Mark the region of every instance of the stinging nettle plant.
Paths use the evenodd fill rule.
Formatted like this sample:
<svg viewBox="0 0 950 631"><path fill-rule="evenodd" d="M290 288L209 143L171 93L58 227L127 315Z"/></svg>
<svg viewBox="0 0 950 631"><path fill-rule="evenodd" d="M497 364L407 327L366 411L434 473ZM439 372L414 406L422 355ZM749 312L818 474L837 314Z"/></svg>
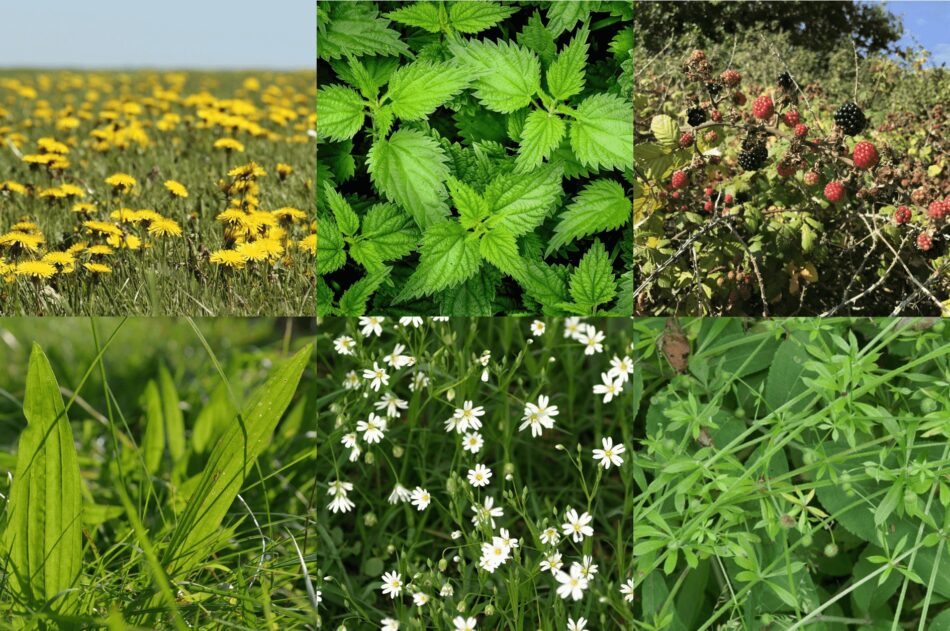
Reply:
<svg viewBox="0 0 950 631"><path fill-rule="evenodd" d="M592 314L632 312L631 244L633 135L631 5L622 2L532 3L502 5L494 2L318 3L318 309L321 314L359 315L367 311L475 315L506 313Z"/></svg>

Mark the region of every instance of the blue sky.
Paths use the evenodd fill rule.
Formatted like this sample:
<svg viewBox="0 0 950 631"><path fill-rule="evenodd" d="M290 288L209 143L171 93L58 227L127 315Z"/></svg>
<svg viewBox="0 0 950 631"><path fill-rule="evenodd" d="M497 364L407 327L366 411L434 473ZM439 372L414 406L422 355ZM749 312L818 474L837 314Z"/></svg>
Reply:
<svg viewBox="0 0 950 631"><path fill-rule="evenodd" d="M315 61L315 6L313 0L15 0L4 4L0 42L0 67L57 67L90 68L153 67L162 68L261 68L292 69L313 68Z"/></svg>
<svg viewBox="0 0 950 631"><path fill-rule="evenodd" d="M950 2L933 0L923 1L892 1L886 3L888 10L893 13L903 17L905 35L898 45L909 46L918 43L933 53L933 65L939 65L945 62L950 68Z"/></svg>

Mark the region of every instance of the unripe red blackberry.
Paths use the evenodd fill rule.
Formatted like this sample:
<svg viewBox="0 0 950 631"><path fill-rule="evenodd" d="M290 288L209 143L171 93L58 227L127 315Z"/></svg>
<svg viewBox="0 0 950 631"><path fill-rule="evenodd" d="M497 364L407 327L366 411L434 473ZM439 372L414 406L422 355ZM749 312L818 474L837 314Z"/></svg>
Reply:
<svg viewBox="0 0 950 631"><path fill-rule="evenodd" d="M715 130L709 130L704 134L704 138L707 143L712 144L716 143L719 139L718 134Z"/></svg>
<svg viewBox="0 0 950 631"><path fill-rule="evenodd" d="M901 205L895 212L894 215L894 220L896 224L901 225L907 223L912 217L912 212L910 208L905 205Z"/></svg>
<svg viewBox="0 0 950 631"><path fill-rule="evenodd" d="M918 235L916 243L919 250L926 252L930 250L933 246L932 237L927 233L925 232Z"/></svg>
<svg viewBox="0 0 950 631"><path fill-rule="evenodd" d="M685 188L688 184L689 179L687 174L683 170L679 170L674 172L671 179L671 183L673 188L680 189Z"/></svg>
<svg viewBox="0 0 950 631"><path fill-rule="evenodd" d="M860 169L869 169L877 165L879 161L879 156L875 147L872 143L865 141L860 141L854 147L852 157L856 167Z"/></svg>
<svg viewBox="0 0 950 631"><path fill-rule="evenodd" d="M723 117L721 112L717 109L710 111L710 117L712 121L718 123L722 122Z"/></svg>
<svg viewBox="0 0 950 631"><path fill-rule="evenodd" d="M840 182L832 181L827 184L824 190L824 195L827 200L833 203L837 203L843 199L845 191L844 187Z"/></svg>
<svg viewBox="0 0 950 631"><path fill-rule="evenodd" d="M785 113L784 120L785 124L791 127L794 127L799 124L800 120L800 113L796 110L792 110Z"/></svg>
<svg viewBox="0 0 950 631"><path fill-rule="evenodd" d="M774 104L770 96L766 95L762 95L753 102L752 111L754 116L761 120L769 119L774 113Z"/></svg>
<svg viewBox="0 0 950 631"><path fill-rule="evenodd" d="M689 146L693 143L694 137L692 133L688 132L684 132L680 137L679 142L680 147L685 148Z"/></svg>
<svg viewBox="0 0 950 631"><path fill-rule="evenodd" d="M733 201L733 197L731 194L727 194L724 196L724 200L725 204L731 204Z"/></svg>
<svg viewBox="0 0 950 631"><path fill-rule="evenodd" d="M740 73L732 69L727 69L721 73L720 77L724 84L729 87L734 87L740 83L742 78Z"/></svg>
<svg viewBox="0 0 950 631"><path fill-rule="evenodd" d="M814 186L818 184L820 180L820 177L818 173L814 171L809 171L804 174L803 179L805 184L809 186Z"/></svg>
<svg viewBox="0 0 950 631"><path fill-rule="evenodd" d="M708 200L704 203L703 207L704 211L709 212L713 210L714 205L712 201Z"/></svg>
<svg viewBox="0 0 950 631"><path fill-rule="evenodd" d="M704 190L704 194L706 197L710 197L714 194L714 189L711 187L706 187Z"/></svg>
<svg viewBox="0 0 950 631"><path fill-rule="evenodd" d="M675 200L679 200L681 196L680 192L679 191L675 191L670 194L671 198Z"/></svg>
<svg viewBox="0 0 950 631"><path fill-rule="evenodd" d="M943 220L950 211L950 204L938 200L932 202L928 205L928 209L927 213L929 218L936 221Z"/></svg>
<svg viewBox="0 0 950 631"><path fill-rule="evenodd" d="M801 138L806 137L809 129L807 125L800 123L794 126L794 133L796 137Z"/></svg>

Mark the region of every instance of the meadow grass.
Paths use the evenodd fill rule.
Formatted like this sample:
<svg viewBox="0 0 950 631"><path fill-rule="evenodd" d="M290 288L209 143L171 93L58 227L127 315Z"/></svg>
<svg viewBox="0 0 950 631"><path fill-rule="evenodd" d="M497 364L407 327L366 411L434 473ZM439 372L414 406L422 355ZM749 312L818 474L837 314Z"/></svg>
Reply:
<svg viewBox="0 0 950 631"><path fill-rule="evenodd" d="M0 610L13 628L312 628L316 615L314 534L315 383L310 348L314 320L21 319L0 319L0 466L11 474L1 481L3 534ZM54 501L65 492L49 480L59 470L33 467L49 441L29 442L24 436L24 412L30 415L30 427L40 421L72 430L81 482L81 539L66 529L49 529L33 550L18 548L16 533L35 532L39 521L18 489L27 481ZM78 572L67 578L68 587L50 594L50 585L29 580L59 556L73 556ZM36 415L38 394L64 405L66 415ZM146 392L158 392L157 406L151 405ZM67 574L73 569L66 560L56 564ZM46 385L38 385L46 364Z"/></svg>
<svg viewBox="0 0 950 631"><path fill-rule="evenodd" d="M629 460L605 470L591 451L606 437L631 446L630 381L613 380L619 393L608 401L594 390L614 357L627 357L631 342L630 322L622 319L479 319L323 319L318 329L318 460L317 555L321 621L326 629L463 629L474 622L478 629L580 629L582 617L595 629L629 628L633 624L632 579L634 478ZM551 560L567 579L573 564L582 565L588 585L578 600L558 596L556 573L540 565ZM569 508L591 515L593 533L575 542L561 530ZM522 425L528 405L559 408L538 436ZM482 427L445 428L459 409L471 409ZM602 336L603 349L585 355L586 325ZM393 599L380 590L392 571L400 576L402 589ZM493 472L486 486L474 486L470 479L478 463ZM503 514L471 521L488 497ZM484 442L476 454L462 447L477 433ZM389 382L373 388L372 372L382 367ZM542 541L543 530L555 528L560 541ZM412 500L429 495L432 503L420 511ZM387 392L401 400L389 415ZM377 443L367 422L384 428ZM498 557L490 548L500 543L505 554ZM398 483L404 497L391 497ZM390 416L384 423L372 415Z"/></svg>
<svg viewBox="0 0 950 631"><path fill-rule="evenodd" d="M310 132L314 127L312 72L82 72L52 71L0 71L0 315L306 315L314 313L315 236L312 211L315 152ZM228 176L230 170L253 161L263 170L251 176ZM119 173L135 179L130 189L106 181ZM187 198L173 193L166 181L183 185Z"/></svg>
<svg viewBox="0 0 950 631"><path fill-rule="evenodd" d="M950 627L950 575L947 571L950 494L950 430L947 389L950 379L950 328L938 319L682 319L678 321L645 318L635 320L634 408L637 441L634 558L638 605L636 630L783 629L787 630L906 629L939 631Z"/></svg>

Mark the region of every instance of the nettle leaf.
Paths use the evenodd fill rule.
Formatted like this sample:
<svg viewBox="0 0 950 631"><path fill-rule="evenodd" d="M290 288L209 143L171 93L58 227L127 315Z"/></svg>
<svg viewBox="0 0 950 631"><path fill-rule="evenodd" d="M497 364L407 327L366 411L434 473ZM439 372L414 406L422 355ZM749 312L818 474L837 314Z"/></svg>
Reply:
<svg viewBox="0 0 950 631"><path fill-rule="evenodd" d="M480 32L489 28L517 12L519 8L502 6L494 2L478 2L464 1L454 3L449 10L449 17L452 27L458 32L471 34Z"/></svg>
<svg viewBox="0 0 950 631"><path fill-rule="evenodd" d="M448 174L447 159L442 149L436 141L422 133L414 130L399 129L388 140L382 139L373 144L367 156L367 166L375 187L388 198L406 209L420 228L424 230L431 225L443 220L449 213L445 199L447 194L444 182Z"/></svg>
<svg viewBox="0 0 950 631"><path fill-rule="evenodd" d="M557 148L565 134L566 126L563 120L555 114L544 110L532 110L527 117L522 132L520 145L516 163L520 171L528 171L537 167Z"/></svg>
<svg viewBox="0 0 950 631"><path fill-rule="evenodd" d="M468 230L473 227L489 216L489 209L487 201L469 185L451 176L447 180L448 189L454 204L459 213L461 225Z"/></svg>
<svg viewBox="0 0 950 631"><path fill-rule="evenodd" d="M632 103L611 94L596 94L582 101L576 109L575 120L571 127L571 145L578 159L584 164L597 168L625 169L632 168L633 158L633 116Z"/></svg>
<svg viewBox="0 0 950 631"><path fill-rule="evenodd" d="M377 204L370 208L363 219L362 238L367 239L372 243L381 261L400 259L415 250L419 240L420 234L412 219L393 204Z"/></svg>
<svg viewBox="0 0 950 631"><path fill-rule="evenodd" d="M444 10L430 2L417 2L408 6L384 14L385 17L393 21L410 26L418 27L430 32L435 33L441 32L446 24Z"/></svg>
<svg viewBox="0 0 950 631"><path fill-rule="evenodd" d="M408 46L400 40L399 32L389 28L390 21L377 17L377 11L371 3L355 2L351 3L332 3L334 9L332 19L318 25L317 46L318 57L325 60L340 58L345 54L358 55L381 55L396 56L409 52Z"/></svg>
<svg viewBox="0 0 950 631"><path fill-rule="evenodd" d="M529 296L543 305L554 305L564 301L567 293L566 283L559 273L553 268L540 261L524 260L523 267L516 279Z"/></svg>
<svg viewBox="0 0 950 631"><path fill-rule="evenodd" d="M334 221L325 218L318 220L317 226L317 275L322 275L334 272L343 266L346 262L346 254L344 250L344 243L342 234Z"/></svg>
<svg viewBox="0 0 950 631"><path fill-rule="evenodd" d="M476 274L481 266L482 260L479 250L478 238L455 221L444 221L430 227L424 234L419 263L396 299L397 303L421 296L428 295L459 284Z"/></svg>
<svg viewBox="0 0 950 631"><path fill-rule="evenodd" d="M372 242L360 240L350 244L349 251L350 257L356 262L365 268L368 272L373 273L382 270L384 266L382 258Z"/></svg>
<svg viewBox="0 0 950 631"><path fill-rule="evenodd" d="M557 58L547 70L546 77L549 92L555 99L564 100L583 91L585 81L585 70L587 62L588 42L587 44L588 31L585 27L563 48Z"/></svg>
<svg viewBox="0 0 950 631"><path fill-rule="evenodd" d="M359 218L345 199L328 183L324 183L325 194L327 201L336 220L337 227L343 235L350 236L354 235L359 229Z"/></svg>
<svg viewBox="0 0 950 631"><path fill-rule="evenodd" d="M477 77L473 84L476 89L474 94L485 107L496 112L507 113L513 112L530 104L532 98L540 89L540 63L536 53L517 45L506 42L470 41L464 45L457 42L450 43L449 47L460 63Z"/></svg>
<svg viewBox="0 0 950 631"><path fill-rule="evenodd" d="M497 274L491 274L484 270L482 273L474 276L458 286L447 289L441 294L440 307L442 315L453 316L482 317L492 317L496 310L494 304L498 279Z"/></svg>
<svg viewBox="0 0 950 631"><path fill-rule="evenodd" d="M332 140L350 140L363 126L365 115L363 98L355 90L339 85L331 85L317 90L317 129L319 134Z"/></svg>
<svg viewBox="0 0 950 631"><path fill-rule="evenodd" d="M556 37L572 27L579 21L587 19L591 12L600 6L599 0L574 0L567 2L552 2L547 8L547 26Z"/></svg>
<svg viewBox="0 0 950 631"><path fill-rule="evenodd" d="M405 120L418 120L431 114L435 109L460 92L469 84L470 76L468 72L451 63L413 62L396 70L390 79L388 93L395 115Z"/></svg>
<svg viewBox="0 0 950 631"><path fill-rule="evenodd" d="M517 278L523 273L523 263L520 256L515 235L508 229L504 227L496 227L482 237L479 244L479 250L482 257L503 272Z"/></svg>
<svg viewBox="0 0 950 631"><path fill-rule="evenodd" d="M530 173L521 175L502 175L493 180L486 189L484 195L491 209L492 216L490 222L493 228L506 227L516 236L528 233L541 224L557 203L562 192L561 181L561 168L548 165Z"/></svg>
<svg viewBox="0 0 950 631"><path fill-rule="evenodd" d="M364 315L367 308L367 303L372 295L389 277L390 269L387 267L379 271L368 275L352 284L343 294L340 298L338 311L339 315L355 317Z"/></svg>
<svg viewBox="0 0 950 631"><path fill-rule="evenodd" d="M536 52L545 63L549 63L554 60L557 54L557 49L554 36L545 26L542 21L539 13L536 11L529 19L527 24L518 36L518 42L522 45Z"/></svg>
<svg viewBox="0 0 950 631"><path fill-rule="evenodd" d="M598 179L586 186L573 200L565 212L560 215L561 220L555 229L555 235L551 240L546 253L548 255L570 241L598 232L616 229L632 219L632 200L626 197L623 186L614 180Z"/></svg>
<svg viewBox="0 0 950 631"><path fill-rule="evenodd" d="M593 312L597 306L608 302L613 299L616 294L616 281L610 261L603 244L597 239L582 259L570 280L570 292L576 304L589 312Z"/></svg>

